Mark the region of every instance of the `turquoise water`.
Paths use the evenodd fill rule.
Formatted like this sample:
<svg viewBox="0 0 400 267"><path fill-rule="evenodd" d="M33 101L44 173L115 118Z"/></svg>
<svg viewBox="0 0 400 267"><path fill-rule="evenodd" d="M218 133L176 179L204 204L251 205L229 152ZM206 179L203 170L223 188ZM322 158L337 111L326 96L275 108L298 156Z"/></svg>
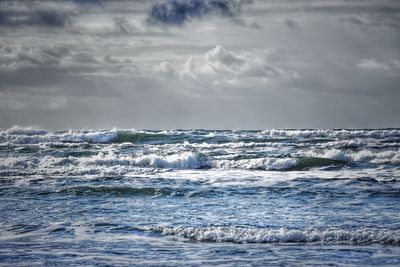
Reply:
<svg viewBox="0 0 400 267"><path fill-rule="evenodd" d="M141 265L328 265L332 266L400 265L400 129L360 130L294 130L235 131L178 130L172 131L107 130L101 131L52 131L14 127L0 132L0 264L13 266L72 265L100 266L109 265L125 266Z"/></svg>

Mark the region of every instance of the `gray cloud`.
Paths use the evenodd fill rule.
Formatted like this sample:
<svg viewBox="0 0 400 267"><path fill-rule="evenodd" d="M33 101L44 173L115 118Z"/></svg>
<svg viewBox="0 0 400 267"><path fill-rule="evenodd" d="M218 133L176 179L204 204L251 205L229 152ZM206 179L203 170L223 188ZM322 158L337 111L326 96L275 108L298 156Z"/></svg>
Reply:
<svg viewBox="0 0 400 267"><path fill-rule="evenodd" d="M0 2L0 26L28 26L65 27L72 26L72 17L82 12L87 12L90 8L90 6L97 6L102 7L100 0L76 0L54 1L45 0L41 1L36 0L26 1L16 1L4 0Z"/></svg>
<svg viewBox="0 0 400 267"><path fill-rule="evenodd" d="M352 0L348 1L342 0L334 0L329 2L318 0L300 0L292 1L288 0L276 1L271 1L257 0L254 5L251 6L249 12L254 16L260 17L268 15L281 14L279 15L290 14L303 14L308 13L313 14L336 15L344 15L348 16L357 15L366 15L381 16L381 19L385 20L389 17L396 17L400 12L400 6L397 0L383 0L379 1L371 0Z"/></svg>
<svg viewBox="0 0 400 267"><path fill-rule="evenodd" d="M114 27L117 32L126 33L130 33L132 32L134 28L131 24L126 18L126 17L121 16L123 17L118 17L114 18Z"/></svg>
<svg viewBox="0 0 400 267"><path fill-rule="evenodd" d="M399 12L386 14L382 13L377 13L357 14L353 14L349 16L340 17L340 21L347 24L354 25L368 29L369 28L391 28L400 31L400 25L398 22L400 19L400 9Z"/></svg>
<svg viewBox="0 0 400 267"><path fill-rule="evenodd" d="M67 67L75 64L92 63L96 63L92 56L79 52L71 52L67 46L58 45L54 46L50 45L26 46L14 46L0 45L0 71L9 71L32 68L56 68Z"/></svg>
<svg viewBox="0 0 400 267"><path fill-rule="evenodd" d="M300 29L300 28L299 24L295 21L291 19L286 19L284 22L285 26L289 27L289 28L294 30L296 29Z"/></svg>
<svg viewBox="0 0 400 267"><path fill-rule="evenodd" d="M400 127L399 113L400 53L398 45L400 37L397 25L399 5L397 1L319 0L278 1L272 0L254 0L250 6L241 1L215 0L182 1L153 0L145 1L111 0L95 1L6 1L0 1L1 21L0 62L0 127L33 124L50 128L107 128L115 126L129 128L221 128L322 127ZM61 18L50 19L36 13L44 10ZM150 16L153 9L160 13L154 17ZM200 9L192 8L198 2Z"/></svg>

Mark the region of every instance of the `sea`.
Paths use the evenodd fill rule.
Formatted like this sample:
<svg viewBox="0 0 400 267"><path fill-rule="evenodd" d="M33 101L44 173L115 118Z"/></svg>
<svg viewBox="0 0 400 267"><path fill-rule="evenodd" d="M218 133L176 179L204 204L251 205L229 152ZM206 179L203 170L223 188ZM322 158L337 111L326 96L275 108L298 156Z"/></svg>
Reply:
<svg viewBox="0 0 400 267"><path fill-rule="evenodd" d="M276 129L252 131L248 130L146 130L124 129L89 130L43 130L35 127L16 127L0 130L0 266L306 266L400 266L400 129Z"/></svg>

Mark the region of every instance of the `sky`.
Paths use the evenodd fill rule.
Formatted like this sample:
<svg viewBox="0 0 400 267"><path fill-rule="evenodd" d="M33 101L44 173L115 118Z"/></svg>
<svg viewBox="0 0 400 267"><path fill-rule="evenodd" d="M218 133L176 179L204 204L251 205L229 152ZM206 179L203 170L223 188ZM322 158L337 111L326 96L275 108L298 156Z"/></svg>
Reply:
<svg viewBox="0 0 400 267"><path fill-rule="evenodd" d="M0 129L17 125L56 129L79 128L98 129L113 128L160 129L256 129L279 128L371 128L400 127L400 1L396 0L210 0L142 0L8 1L0 0Z"/></svg>

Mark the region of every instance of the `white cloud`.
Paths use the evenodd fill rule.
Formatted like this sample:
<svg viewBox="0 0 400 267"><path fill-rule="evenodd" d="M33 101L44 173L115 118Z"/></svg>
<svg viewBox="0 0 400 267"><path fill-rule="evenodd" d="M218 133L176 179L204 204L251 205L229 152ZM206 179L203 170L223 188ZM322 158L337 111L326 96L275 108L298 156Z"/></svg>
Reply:
<svg viewBox="0 0 400 267"><path fill-rule="evenodd" d="M197 81L204 83L209 80L213 85L230 84L237 84L244 80L253 80L253 82L266 82L272 80L294 78L298 75L294 72L290 72L268 64L264 55L249 51L234 52L226 49L222 45L217 45L216 47L199 56L190 56L183 64L167 62L163 62L156 66L155 70L162 73L167 76L176 75L182 81L190 82Z"/></svg>

